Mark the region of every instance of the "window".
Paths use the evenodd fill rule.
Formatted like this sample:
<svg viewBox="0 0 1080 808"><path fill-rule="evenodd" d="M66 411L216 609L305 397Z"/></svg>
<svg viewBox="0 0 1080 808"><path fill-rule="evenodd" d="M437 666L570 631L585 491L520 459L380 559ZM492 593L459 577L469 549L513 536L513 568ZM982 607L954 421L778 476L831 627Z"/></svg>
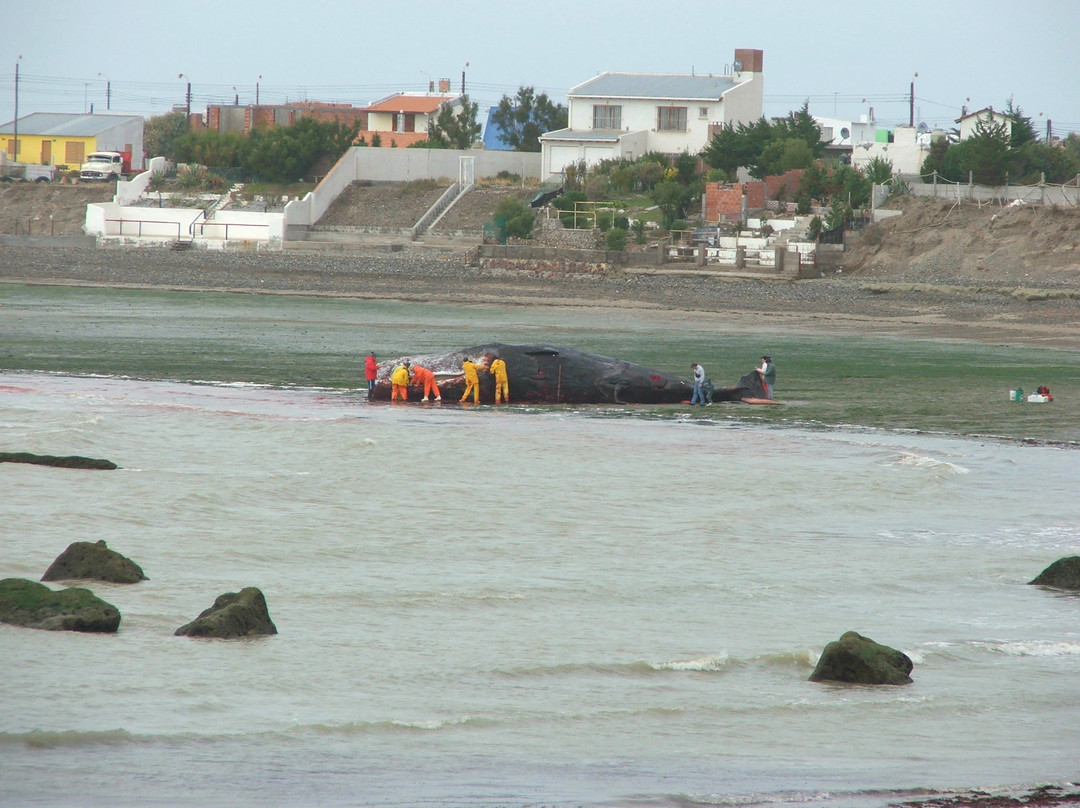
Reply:
<svg viewBox="0 0 1080 808"><path fill-rule="evenodd" d="M707 120L709 116L709 107L699 107L699 119Z"/></svg>
<svg viewBox="0 0 1080 808"><path fill-rule="evenodd" d="M687 128L687 107L658 107L658 112L657 131L677 131L684 132Z"/></svg>
<svg viewBox="0 0 1080 808"><path fill-rule="evenodd" d="M84 162L85 144L80 141L69 141L65 143L65 162L72 166L76 166L80 165Z"/></svg>
<svg viewBox="0 0 1080 808"><path fill-rule="evenodd" d="M621 117L621 105L593 105L593 129L611 129L618 130L622 128Z"/></svg>

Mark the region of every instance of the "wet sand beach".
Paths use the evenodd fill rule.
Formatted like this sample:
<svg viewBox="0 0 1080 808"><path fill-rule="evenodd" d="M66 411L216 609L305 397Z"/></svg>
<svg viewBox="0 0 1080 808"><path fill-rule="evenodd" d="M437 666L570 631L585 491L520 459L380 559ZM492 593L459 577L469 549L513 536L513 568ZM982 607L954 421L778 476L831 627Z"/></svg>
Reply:
<svg viewBox="0 0 1080 808"><path fill-rule="evenodd" d="M465 265L463 253L416 249L397 252L271 252L267 253L175 252L164 249L82 249L0 246L0 282L339 297L436 303L478 303L615 310L632 309L658 318L711 321L720 316L731 328L753 325L818 335L842 333L1074 348L1080 345L1080 290L1030 287L1008 283L977 284L945 274L913 283L900 279L834 276L797 282L721 277L665 268L664 273L542 276L527 273L487 272Z"/></svg>

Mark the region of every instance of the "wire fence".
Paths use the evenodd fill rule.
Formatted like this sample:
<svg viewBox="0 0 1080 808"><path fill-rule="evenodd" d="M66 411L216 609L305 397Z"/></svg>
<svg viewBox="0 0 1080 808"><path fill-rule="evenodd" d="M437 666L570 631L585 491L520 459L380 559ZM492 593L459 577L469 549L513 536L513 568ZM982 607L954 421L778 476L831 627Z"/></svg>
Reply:
<svg viewBox="0 0 1080 808"><path fill-rule="evenodd" d="M907 193L912 196L941 198L958 201L969 201L981 204L992 203L1004 205L1016 202L1027 204L1054 205L1080 207L1080 175L1065 184L1047 183L1043 182L1036 185L1015 185L1007 183L998 186L980 185L970 180L965 183L948 180L935 173L928 175L903 175L898 177L907 185Z"/></svg>

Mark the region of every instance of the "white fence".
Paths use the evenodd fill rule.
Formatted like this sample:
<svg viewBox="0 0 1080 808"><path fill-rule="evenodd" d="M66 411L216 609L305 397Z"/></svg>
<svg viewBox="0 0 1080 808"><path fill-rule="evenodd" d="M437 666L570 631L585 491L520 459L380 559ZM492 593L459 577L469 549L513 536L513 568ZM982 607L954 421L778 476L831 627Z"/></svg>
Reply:
<svg viewBox="0 0 1080 808"><path fill-rule="evenodd" d="M127 206L111 202L88 204L84 230L88 234L96 237L99 243L143 244L189 242L212 249L226 249L229 245L243 247L251 245L280 246L283 237L284 217L281 213L231 211L218 211L208 220L204 210L197 208L154 208Z"/></svg>

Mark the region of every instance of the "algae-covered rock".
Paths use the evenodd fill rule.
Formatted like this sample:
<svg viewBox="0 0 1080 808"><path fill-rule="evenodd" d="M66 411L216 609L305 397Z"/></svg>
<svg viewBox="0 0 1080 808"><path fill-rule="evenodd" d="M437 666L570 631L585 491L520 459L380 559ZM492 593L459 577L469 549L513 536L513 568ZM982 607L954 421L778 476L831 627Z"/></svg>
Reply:
<svg viewBox="0 0 1080 808"><path fill-rule="evenodd" d="M840 639L827 644L809 681L832 681L873 685L884 684L893 685L910 684L912 680L909 675L913 668L913 664L908 656L900 651L880 644L853 631L848 631Z"/></svg>
<svg viewBox="0 0 1080 808"><path fill-rule="evenodd" d="M76 456L62 456L40 455L24 452L0 452L0 462L7 462L31 464L74 469L112 470L118 469L118 465L109 460Z"/></svg>
<svg viewBox="0 0 1080 808"><path fill-rule="evenodd" d="M193 621L177 629L173 634L180 636L218 638L234 638L250 636L277 634L277 630L270 618L263 593L258 588L248 587L237 593L226 593L216 599L213 606L203 612Z"/></svg>
<svg viewBox="0 0 1080 808"><path fill-rule="evenodd" d="M67 630L71 631L112 633L117 631L121 618L119 611L112 605L98 598L89 590L81 588L72 588L55 591L40 583L23 579L0 579L0 622L23 627L47 630Z"/></svg>
<svg viewBox="0 0 1080 808"><path fill-rule="evenodd" d="M1080 590L1080 556L1062 557L1054 562L1028 584L1065 589Z"/></svg>
<svg viewBox="0 0 1080 808"><path fill-rule="evenodd" d="M100 580L114 583L135 583L147 579L140 566L124 556L112 550L108 549L104 540L93 542L74 542L56 558L40 580L49 581L80 579Z"/></svg>

